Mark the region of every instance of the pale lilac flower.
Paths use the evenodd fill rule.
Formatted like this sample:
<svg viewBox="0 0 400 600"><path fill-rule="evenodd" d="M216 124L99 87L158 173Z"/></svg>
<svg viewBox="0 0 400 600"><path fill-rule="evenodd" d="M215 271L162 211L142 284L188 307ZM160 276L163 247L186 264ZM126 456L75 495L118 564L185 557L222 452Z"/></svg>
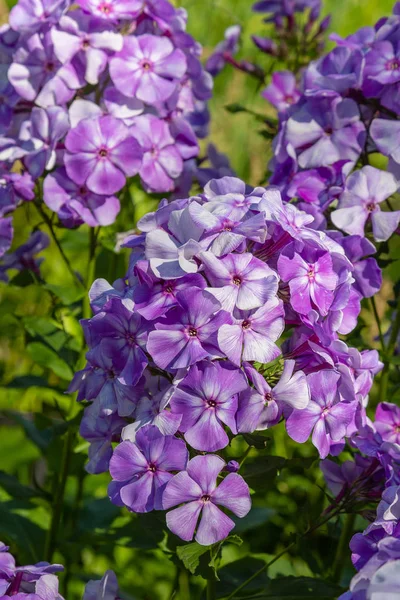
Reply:
<svg viewBox="0 0 400 600"><path fill-rule="evenodd" d="M398 185L392 173L385 172L368 165L350 175L346 182L345 190L339 200L338 208L331 215L331 219L336 226L348 233L363 236L367 221L371 221L373 234L376 241L386 241L397 228L400 220L400 211L382 212L379 205L396 192Z"/></svg>
<svg viewBox="0 0 400 600"><path fill-rule="evenodd" d="M378 118L373 120L370 128L370 132L372 139L381 153L392 158L396 163L400 163L400 145L398 141L400 134L400 122L392 119L386 119Z"/></svg>
<svg viewBox="0 0 400 600"><path fill-rule="evenodd" d="M6 170L0 169L0 217L4 216L15 209L20 201L30 201L34 199L34 181L28 173L22 173L22 174L10 172Z"/></svg>
<svg viewBox="0 0 400 600"><path fill-rule="evenodd" d="M323 370L316 373L311 373L307 378L311 393L311 399L307 407L301 410L295 408L286 421L287 434L296 442L304 443L312 433L312 441L318 450L321 458L325 458L329 454L331 442L340 442L345 436L347 428L351 423L355 410L355 404L341 401L337 391L337 386L340 375L332 370Z"/></svg>
<svg viewBox="0 0 400 600"><path fill-rule="evenodd" d="M205 67L206 70L214 77L222 71L227 61L227 57L232 57L238 52L239 46L239 41L241 33L241 27L237 25L232 26L227 28L224 34L224 40L218 44L211 55L207 60Z"/></svg>
<svg viewBox="0 0 400 600"><path fill-rule="evenodd" d="M185 73L187 64L184 53L180 50L175 48L168 38L145 34L137 37L131 36L125 38L123 49L110 60L110 73L112 81L118 90L128 96L134 97L146 103L152 105L166 101L176 89L178 81L182 78Z"/></svg>
<svg viewBox="0 0 400 600"><path fill-rule="evenodd" d="M225 467L225 463L219 456L213 455L206 456L198 456L190 460L187 466L187 470L177 474L168 483L163 495L163 509L168 509L180 504L184 504L167 513L167 524L170 530L185 541L191 541L194 535L197 542L202 545L209 545L226 538L236 524L223 512L217 507L219 505L230 510L238 517L243 517L249 512L251 505L249 490L247 485L241 476L231 472L217 487L217 478L219 474Z"/></svg>
<svg viewBox="0 0 400 600"><path fill-rule="evenodd" d="M233 324L224 324L218 330L218 343L221 350L234 364L239 366L242 361L256 361L262 363L267 363L278 357L281 352L275 342L280 336L284 329L284 311L282 303L276 296L270 300L263 306L254 312L243 312L240 317L236 318Z"/></svg>
<svg viewBox="0 0 400 600"><path fill-rule="evenodd" d="M135 175L140 169L142 157L142 151L139 144L126 127L121 121L110 116L106 116L93 119L85 119L67 134L65 144L67 151L65 155L65 167L70 178L79 185L86 185L88 189L96 194L112 195L121 189L125 184L126 178Z"/></svg>
<svg viewBox="0 0 400 600"><path fill-rule="evenodd" d="M109 489L110 498L127 506L131 510L140 513L163 509L162 498L166 485L173 477L171 471L182 471L186 466L188 458L188 452L184 442L172 436L165 436L161 434L157 427L151 425L141 428L138 432L134 442L126 440L117 446L110 461L110 473L113 479Z"/></svg>
<svg viewBox="0 0 400 600"><path fill-rule="evenodd" d="M349 89L357 89L360 87L364 64L362 53L354 49L350 49L343 46L338 46L317 61L311 62L304 74L304 87L308 96L319 91L333 90L339 94L343 94Z"/></svg>
<svg viewBox="0 0 400 600"><path fill-rule="evenodd" d="M98 407L95 403L85 409L82 419L79 434L86 440L90 442L88 453L89 462L86 464L85 469L88 473L95 474L106 472L108 471L109 461L112 455L112 442L119 441L122 430L127 422L116 414L106 416L98 411Z"/></svg>
<svg viewBox="0 0 400 600"><path fill-rule="evenodd" d="M229 254L222 258L218 258L211 252L203 252L199 256L204 266L204 272L210 285L207 289L221 304L222 308L231 313L235 307L241 310L249 310L261 307L278 293L278 277L275 271L249 253L237 254Z"/></svg>
<svg viewBox="0 0 400 600"><path fill-rule="evenodd" d="M230 317L227 312L220 310L220 303L210 294L197 288L193 288L180 292L177 297L180 306L170 310L166 317L155 324L156 330L149 333L147 345L147 350L159 367L166 370L185 368L199 361L209 357L220 356L217 340L217 334L223 323L230 322Z"/></svg>
<svg viewBox="0 0 400 600"><path fill-rule="evenodd" d="M262 96L268 101L280 112L287 110L290 106L298 101L301 94L297 87L295 75L289 71L277 71L273 73L271 83L262 91Z"/></svg>
<svg viewBox="0 0 400 600"><path fill-rule="evenodd" d="M338 277L334 270L331 255L328 253L322 253L314 259L309 261L304 260L300 254L294 253L292 259L288 256L281 254L278 260L278 271L283 281L289 282L291 304L298 313L306 315L316 306L322 315L326 316L334 298L333 292L336 288L338 284Z"/></svg>
<svg viewBox="0 0 400 600"><path fill-rule="evenodd" d="M13 236L12 217L8 218L4 218L0 217L0 258L8 251L11 246Z"/></svg>
<svg viewBox="0 0 400 600"><path fill-rule="evenodd" d="M111 570L107 570L101 580L91 580L86 584L84 593L83 600L118 600L119 592L118 582L115 573Z"/></svg>
<svg viewBox="0 0 400 600"><path fill-rule="evenodd" d="M37 259L35 256L49 246L50 241L48 236L40 230L38 230L31 235L27 242L16 248L14 252L4 255L0 263L0 273L4 280L6 271L10 269L14 269L21 271L27 269L32 271L39 276L40 273L39 268L43 258ZM9 220L3 219L3 223ZM6 229L6 235L8 235L8 229Z"/></svg>
<svg viewBox="0 0 400 600"><path fill-rule="evenodd" d="M52 24L57 23L63 13L67 10L70 0L18 0L17 4L11 10L9 17L9 23L14 30L24 33L31 33L43 27L47 24Z"/></svg>
<svg viewBox="0 0 400 600"><path fill-rule="evenodd" d="M14 88L9 82L7 77L4 77L4 80L0 81L0 134L2 135L6 134L12 123L14 115L14 106L20 101L20 97L17 93Z"/></svg>
<svg viewBox="0 0 400 600"><path fill-rule="evenodd" d="M376 410L374 425L377 431L381 436L384 441L400 444L400 407L394 404L385 402L379 404Z"/></svg>
<svg viewBox="0 0 400 600"><path fill-rule="evenodd" d="M396 43L395 47L389 40L375 42L366 56L365 76L385 86L394 84L400 81L400 49Z"/></svg>
<svg viewBox="0 0 400 600"><path fill-rule="evenodd" d="M381 289L382 283L382 271L379 267L375 258L368 256L376 252L376 248L367 238L356 235L352 236L345 236L340 242L344 249L347 257L352 262L354 269L352 273L355 280L353 287L364 297L372 297Z"/></svg>
<svg viewBox="0 0 400 600"><path fill-rule="evenodd" d="M213 452L228 446L229 438L224 428L226 424L235 435L237 432L235 419L238 403L238 394L247 388L248 384L242 372L225 363L214 363L205 361L192 366L188 374L179 384L171 399L171 409L174 414L183 415L179 430L184 433L185 440L192 448L202 451Z"/></svg>

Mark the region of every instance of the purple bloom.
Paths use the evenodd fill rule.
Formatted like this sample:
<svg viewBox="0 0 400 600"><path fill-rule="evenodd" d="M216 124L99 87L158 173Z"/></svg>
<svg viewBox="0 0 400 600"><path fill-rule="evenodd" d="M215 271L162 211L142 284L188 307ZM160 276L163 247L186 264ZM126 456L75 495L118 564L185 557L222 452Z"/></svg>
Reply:
<svg viewBox="0 0 400 600"><path fill-rule="evenodd" d="M375 259L371 257L365 258L367 256L376 252L375 246L366 238L359 236L345 236L340 242L344 249L347 257L352 262L354 269L352 273L355 280L353 287L364 297L372 297L381 289L382 283L382 272Z"/></svg>
<svg viewBox="0 0 400 600"><path fill-rule="evenodd" d="M16 208L20 200L31 201L34 197L34 182L28 173L19 174L0 170L0 217L2 217Z"/></svg>
<svg viewBox="0 0 400 600"><path fill-rule="evenodd" d="M400 81L400 48L397 43L395 48L389 40L376 42L366 57L365 76L383 85L391 85Z"/></svg>
<svg viewBox="0 0 400 600"><path fill-rule="evenodd" d="M381 436L384 441L400 444L400 408L394 404L386 402L383 402L378 405L376 412L374 424L377 431Z"/></svg>
<svg viewBox="0 0 400 600"><path fill-rule="evenodd" d="M210 294L197 288L193 288L181 292L176 296L180 306L172 309L165 318L156 323L156 330L149 333L147 345L147 350L159 367L166 370L185 368L199 361L209 357L221 356L217 342L217 334L223 324L231 321L228 312L220 310L220 303Z"/></svg>
<svg viewBox="0 0 400 600"><path fill-rule="evenodd" d="M186 468L188 453L184 442L172 436L163 436L156 426L146 426L139 430L134 443L130 441L124 441L117 446L110 461L110 471L113 481L110 485L109 492L111 500L116 499L131 510L140 513L163 509L162 496L166 485L173 477L171 471L180 471Z"/></svg>
<svg viewBox="0 0 400 600"><path fill-rule="evenodd" d="M43 186L44 196L44 200L47 206L52 210L57 213L60 220L65 227L76 227L83 223L93 227L100 225L103 226L111 225L115 220L120 208L120 201L114 196L107 197L92 193L85 185L78 185L71 180L68 176L65 169L63 167L52 172L45 178Z"/></svg>
<svg viewBox="0 0 400 600"><path fill-rule="evenodd" d="M386 156L390 156L396 163L400 163L400 146L399 142L400 130L400 121L378 118L373 120L370 128L370 132L372 139L375 143L379 151Z"/></svg>
<svg viewBox="0 0 400 600"><path fill-rule="evenodd" d="M75 59L83 66L85 74L85 80L95 86L99 81L99 77L104 71L107 65L109 54L120 51L123 46L123 39L122 35L109 29L103 22L99 24L98 20L78 12L73 12L67 16L63 16L59 22L58 28L53 28L51 32L55 55L62 64L66 64Z"/></svg>
<svg viewBox="0 0 400 600"><path fill-rule="evenodd" d="M0 134L5 134L8 130L13 120L14 113L14 109L15 105L19 102L20 96L16 92L13 87L9 82L6 76L3 81L0 81Z"/></svg>
<svg viewBox="0 0 400 600"><path fill-rule="evenodd" d="M323 370L316 373L311 373L307 378L311 393L311 399L307 407L302 410L294 409L286 421L287 432L292 439L303 444L309 437L312 431L312 442L319 452L322 459L329 454L331 443L341 441L346 436L346 431L352 420L355 410L355 403L349 403L341 401L337 391L337 386L340 375L332 370Z"/></svg>
<svg viewBox="0 0 400 600"><path fill-rule="evenodd" d="M336 288L338 283L338 278L334 270L331 255L327 253L320 254L318 258L308 261L304 260L299 254L294 253L292 258L282 254L278 260L278 270L282 280L289 283L291 304L298 313L306 315L316 306L322 315L327 315L334 298L333 292Z"/></svg>
<svg viewBox="0 0 400 600"><path fill-rule="evenodd" d="M77 0L77 4L85 11L103 19L110 21L117 21L121 19L133 19L137 17L143 8L144 0Z"/></svg>
<svg viewBox="0 0 400 600"><path fill-rule="evenodd" d="M119 441L121 432L126 423L122 418L115 414L105 416L100 413L96 404L93 404L86 408L80 426L80 435L90 443L88 454L89 460L85 468L88 473L95 474L106 472L108 471L109 462L112 455L112 442Z"/></svg>
<svg viewBox="0 0 400 600"><path fill-rule="evenodd" d="M167 123L153 115L144 115L136 118L133 125L130 130L132 135L136 138L140 145L143 153L143 158L139 173L142 180L149 191L158 192L165 192L173 190L174 186L174 180L181 174L183 167L183 161L172 137Z"/></svg>
<svg viewBox="0 0 400 600"><path fill-rule="evenodd" d="M275 16L267 20L273 20L277 17L286 17L291 16L296 12L302 12L309 8L316 12L320 10L321 0L260 0L253 5L252 10L256 12L265 13L270 13Z"/></svg>
<svg viewBox="0 0 400 600"><path fill-rule="evenodd" d="M185 73L187 64L184 53L180 50L175 48L169 39L147 34L136 37L130 36L125 38L123 49L110 60L110 73L112 81L118 90L128 96L134 97L148 104L153 105L167 100L176 90L177 83Z"/></svg>
<svg viewBox="0 0 400 600"><path fill-rule="evenodd" d="M311 63L307 69L304 76L304 86L307 94L311 94L316 91L332 90L341 95L349 89L356 89L360 87L363 63L363 58L361 52L341 46L339 46L317 61Z"/></svg>
<svg viewBox="0 0 400 600"><path fill-rule="evenodd" d="M18 0L18 3L13 8L10 13L9 22L12 28L16 31L27 33L31 33L41 28L47 24L52 24L58 22L63 13L67 10L70 0Z"/></svg>
<svg viewBox="0 0 400 600"><path fill-rule="evenodd" d="M222 71L226 63L228 57L232 57L238 52L239 46L239 41L241 33L241 26L235 25L226 29L224 36L224 40L218 44L211 55L207 60L205 67L206 70L214 77Z"/></svg>
<svg viewBox="0 0 400 600"><path fill-rule="evenodd" d="M261 307L269 300L276 296L278 289L278 275L262 261L254 257L250 253L236 254L229 254L222 258L218 258L211 252L203 252L199 256L203 263L206 277L211 286L206 289L221 303L222 309L232 312L235 307L241 310L249 310Z"/></svg>
<svg viewBox="0 0 400 600"><path fill-rule="evenodd" d="M213 452L228 446L229 438L224 429L224 424L228 426L233 433L237 433L235 418L238 404L238 394L245 389L248 385L244 376L239 370L232 368L224 363L213 363L205 361L192 366L188 374L178 386L171 400L171 409L173 413L182 415L182 420L179 428L184 434L185 439L190 446L201 451Z"/></svg>
<svg viewBox="0 0 400 600"><path fill-rule="evenodd" d="M136 174L140 168L142 156L140 145L121 121L110 116L105 116L93 119L85 119L67 134L65 144L67 151L65 158L65 166L69 177L79 185L86 185L89 190L96 194L111 195L118 191L125 185L126 177L130 177Z"/></svg>
<svg viewBox="0 0 400 600"><path fill-rule="evenodd" d="M298 101L300 97L300 93L297 87L296 79L294 74L288 71L278 71L273 73L271 83L262 91L262 96L274 106L279 112L283 112L289 108L290 106Z"/></svg>
<svg viewBox="0 0 400 600"><path fill-rule="evenodd" d="M84 593L83 600L118 600L119 592L118 582L115 573L111 570L107 570L101 580L91 580L86 584Z"/></svg>
<svg viewBox="0 0 400 600"><path fill-rule="evenodd" d="M37 274L39 274L39 267L43 259L36 259L35 255L39 253L48 247L50 241L47 235L41 231L37 231L31 235L27 242L18 247L15 251L4 256L0 264L0 272L4 278L5 276L5 272L10 269L15 269L19 271L27 269L31 270ZM7 221L7 219L3 219L3 221Z"/></svg>
<svg viewBox="0 0 400 600"><path fill-rule="evenodd" d="M239 366L242 361L256 361L262 363L267 363L278 357L281 352L275 342L280 336L284 329L284 311L282 303L276 296L270 300L263 306L254 312L243 313L233 324L224 323L218 330L218 343L221 350L234 364Z"/></svg>
<svg viewBox="0 0 400 600"><path fill-rule="evenodd" d="M213 455L206 456L198 456L190 460L187 466L187 470L177 474L168 483L163 495L163 508L168 509L180 504L184 504L167 513L167 524L170 530L184 540L188 541L192 540L196 529L195 540L202 545L209 545L225 539L236 524L224 513L218 508L218 504L230 510L238 517L243 517L249 512L251 505L249 490L241 476L231 472L217 487L217 478L219 474L225 467L225 463L219 456Z"/></svg>
<svg viewBox="0 0 400 600"><path fill-rule="evenodd" d="M13 237L13 233L12 218L4 218L0 217L0 258L8 251L11 246L12 241ZM0 274L0 279L3 279L4 275Z"/></svg>
<svg viewBox="0 0 400 600"><path fill-rule="evenodd" d="M256 430L263 430L277 423L281 416L285 405L301 410L307 407L310 399L310 394L305 374L301 370L294 373L295 361L287 360L284 364L284 368L280 380L272 389L264 377L253 368L249 366L245 367L246 372L255 388L248 387L239 397L239 407L236 419L239 432L252 432Z"/></svg>
<svg viewBox="0 0 400 600"><path fill-rule="evenodd" d="M380 204L396 192L398 186L393 175L370 166L366 166L359 170L354 172L347 178L345 189L339 201L338 209L332 212L331 219L336 226L347 233L363 236L366 223L370 220L374 237L378 241L386 241L397 228L400 220L400 211L381 212Z"/></svg>

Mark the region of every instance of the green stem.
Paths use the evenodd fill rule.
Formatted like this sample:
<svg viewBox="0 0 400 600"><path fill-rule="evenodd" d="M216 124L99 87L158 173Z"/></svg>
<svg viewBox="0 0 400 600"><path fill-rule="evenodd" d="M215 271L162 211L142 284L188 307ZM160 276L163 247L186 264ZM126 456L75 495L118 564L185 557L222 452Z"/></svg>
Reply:
<svg viewBox="0 0 400 600"><path fill-rule="evenodd" d="M206 599L209 600L215 600L216 596L215 580L214 576L207 581L206 594Z"/></svg>
<svg viewBox="0 0 400 600"><path fill-rule="evenodd" d="M370 298L372 307L372 309L377 326L380 341L383 354L384 352L385 354L385 344L383 336L380 318L378 313L376 304L375 300L374 296Z"/></svg>
<svg viewBox="0 0 400 600"><path fill-rule="evenodd" d="M388 386L389 380L390 362L396 348L397 339L400 331L400 295L396 309L396 316L393 324L391 333L384 357L384 367L381 374L380 385L380 390L379 399L381 403L387 400Z"/></svg>
<svg viewBox="0 0 400 600"><path fill-rule="evenodd" d="M334 582L339 584L342 570L344 563L343 558L346 554L348 549L349 542L353 532L356 515L355 513L348 513L345 518L336 552L332 569L332 579Z"/></svg>
<svg viewBox="0 0 400 600"><path fill-rule="evenodd" d="M58 531L63 511L65 489L68 476L74 435L70 427L65 437L61 464L61 474L55 492L55 496L50 527L47 533L45 548L45 560L51 563L57 540Z"/></svg>

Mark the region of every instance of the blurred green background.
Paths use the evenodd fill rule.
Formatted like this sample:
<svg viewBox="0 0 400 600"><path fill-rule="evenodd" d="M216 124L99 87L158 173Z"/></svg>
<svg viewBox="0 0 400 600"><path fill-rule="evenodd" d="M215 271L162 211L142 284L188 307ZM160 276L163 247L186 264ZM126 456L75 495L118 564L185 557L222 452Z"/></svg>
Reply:
<svg viewBox="0 0 400 600"><path fill-rule="evenodd" d="M23 289L13 285L0 285L0 408L5 413L0 419L0 499L3 503L0 513L0 539L12 544L20 562L34 562L43 559L45 530L49 525L48 497L39 491L46 478L45 457L50 458L50 472L58 473L62 451L63 415L75 416L77 410L74 400L64 393L72 373L75 357L84 352L78 317L82 291L74 284L53 244L44 254L42 270L47 288L25 280ZM181 564L170 562L164 552L170 549L155 517L133 518L110 504L106 496L108 476L82 476L88 445L77 441L75 447L67 485L65 515L56 558L67 566L68 600L81 598L83 583L88 577L100 577L107 568L115 568L124 591L124 598L146 600L169 600L176 578L184 591L188 584ZM224 549L222 565L238 560L231 568L226 567L223 576L226 585L234 586L241 574L254 572L262 560L272 556L291 540L292 532L304 526L308 518L319 514L325 497L318 486L323 484L317 461L312 469L303 469L308 457L315 457L315 449L307 444L299 447L289 441L281 426L273 430L269 453L287 457L297 456L301 460L276 474L274 467L264 471L254 510L238 531L245 541L242 546L229 545ZM261 183L269 156L268 142L258 134L260 126L250 114L229 114L224 107L237 102L256 112L267 113L269 109L261 97L257 82L228 66L215 82L214 96L210 104L212 118L210 139L228 155L237 174L251 184ZM250 43L251 34L268 35L261 16L251 13L251 0L177 0L176 5L186 8L189 14L188 30L203 45L206 58L231 24L243 26L243 48L239 56L267 65L268 61ZM296 555L283 557L271 570L270 575L323 575L333 559L338 537L338 526L332 523L306 544L299 545ZM138 189L132 189L117 228L106 228L100 237L101 249L96 262L96 274L112 280L124 272L127 256L114 254L111 250L116 231L133 227L140 216L155 207L158 202ZM388 0L325 0L323 14L332 13L331 30L345 36L364 25L370 25L391 11L393 2ZM88 230L83 227L77 231L57 231L67 255L77 271L86 273L88 249ZM15 214L15 246L26 240L30 232L40 221L33 206L26 204ZM355 337L362 347L377 346L376 331L369 311L364 308ZM391 273L396 273L400 264L397 260L389 268L382 292L377 299L379 313L384 314L387 299L392 295ZM7 8L16 2L0 0L0 22L7 20ZM344 556L343 584L353 574L348 558ZM198 577L192 590L194 599L200 597L204 584ZM230 449L233 457L239 456L243 450L239 441ZM35 494L25 487L35 479ZM399 249L393 248L391 258L400 258ZM189 596L182 590L178 600L187 600ZM255 554L249 555L250 546Z"/></svg>

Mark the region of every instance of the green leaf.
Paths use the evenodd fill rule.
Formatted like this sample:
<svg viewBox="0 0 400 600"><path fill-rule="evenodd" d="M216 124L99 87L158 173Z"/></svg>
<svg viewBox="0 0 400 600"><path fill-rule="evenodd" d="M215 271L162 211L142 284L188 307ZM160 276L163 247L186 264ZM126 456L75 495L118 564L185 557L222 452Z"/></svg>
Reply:
<svg viewBox="0 0 400 600"><path fill-rule="evenodd" d="M32 360L44 368L48 368L61 378L68 381L72 379L73 373L71 369L65 361L59 357L57 353L40 342L33 342L27 345L27 351Z"/></svg>
<svg viewBox="0 0 400 600"><path fill-rule="evenodd" d="M40 496L42 495L42 493L20 483L17 478L4 472L5 471L0 471L0 485L12 498L23 499L27 499Z"/></svg>
<svg viewBox="0 0 400 600"><path fill-rule="evenodd" d="M275 510L264 507L253 507L247 515L243 518L233 518L236 524L235 532L242 533L246 531L258 528L268 522L275 513Z"/></svg>
<svg viewBox="0 0 400 600"><path fill-rule="evenodd" d="M266 564L264 560L259 559L249 556L245 557L230 563L221 568L218 572L220 581L216 585L216 598L224 598L231 593L238 587L246 581L258 571ZM268 578L264 570L259 575L248 584L240 593L240 598L254 595L258 590L265 589L268 582Z"/></svg>
<svg viewBox="0 0 400 600"><path fill-rule="evenodd" d="M53 293L64 305L68 306L77 302L83 298L86 294L85 289L81 286L71 284L67 286L62 286L50 284L45 284L43 287Z"/></svg>
<svg viewBox="0 0 400 600"><path fill-rule="evenodd" d="M265 436L257 434L255 434L243 433L242 435L248 445L256 448L261 450L266 448L271 439L270 437Z"/></svg>
<svg viewBox="0 0 400 600"><path fill-rule="evenodd" d="M211 546L203 546L195 542L182 546L178 546L176 552L178 556L183 563L186 569L187 569L194 575L196 571L200 565L200 557L202 556L210 550Z"/></svg>
<svg viewBox="0 0 400 600"><path fill-rule="evenodd" d="M40 527L27 518L13 512L7 508L7 503L3 503L0 513L0 539L6 540L15 544L18 549L18 558L20 564L34 564L43 559L45 534L45 530Z"/></svg>
<svg viewBox="0 0 400 600"><path fill-rule="evenodd" d="M318 600L331 600L337 598L344 590L338 586L321 580L308 577L295 577L290 576L286 577L279 577L274 579L269 582L262 597L269 600L279 600L283 599L290 600L307 600L310 598L318 598Z"/></svg>

